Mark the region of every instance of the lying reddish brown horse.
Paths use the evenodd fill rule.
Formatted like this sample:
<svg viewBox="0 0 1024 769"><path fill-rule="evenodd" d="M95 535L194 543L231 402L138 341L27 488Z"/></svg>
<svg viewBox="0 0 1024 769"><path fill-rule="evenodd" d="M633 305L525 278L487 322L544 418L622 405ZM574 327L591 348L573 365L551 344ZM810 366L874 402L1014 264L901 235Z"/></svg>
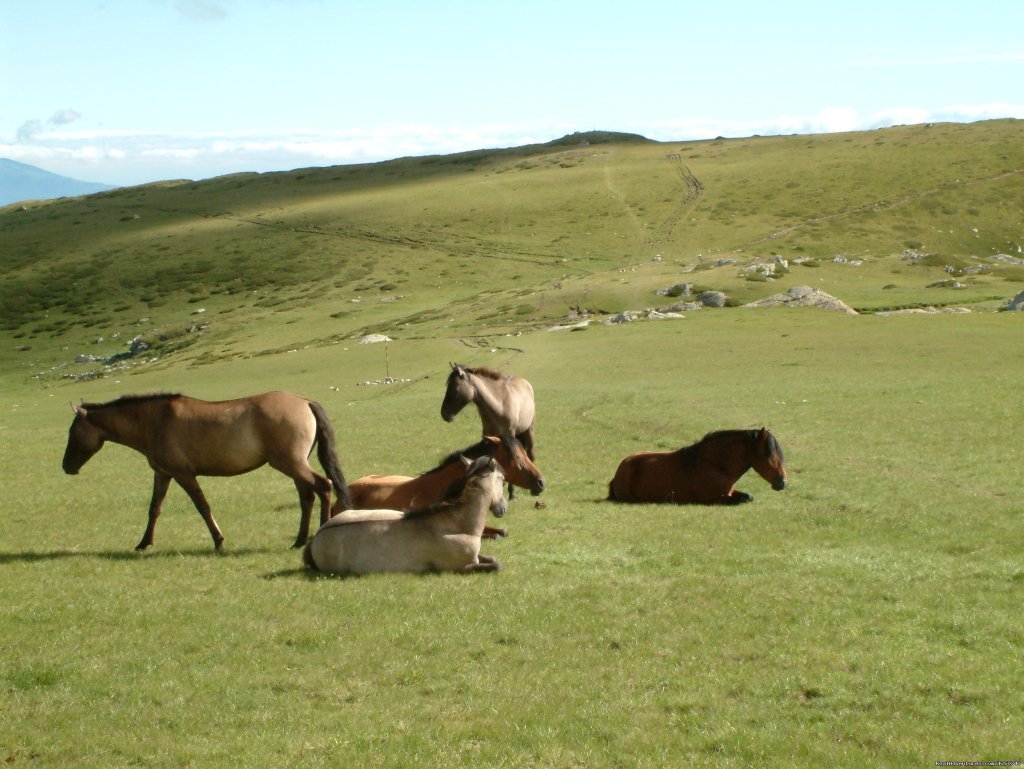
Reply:
<svg viewBox="0 0 1024 769"><path fill-rule="evenodd" d="M73 406L76 415L70 429L62 467L67 474L75 474L109 440L129 447L145 455L155 474L147 528L136 549L141 551L153 544L155 525L171 481L176 481L187 493L207 525L216 549L220 548L224 539L197 480L197 476L231 476L246 473L266 464L292 478L299 493L301 516L295 547L301 547L307 541L314 498L319 498L321 525L330 518L332 485L338 496L337 509L349 506L347 486L336 455L333 428L320 404L290 393L277 391L229 401L209 402L177 394L158 394L124 397L107 403ZM315 473L307 461L314 445L327 477Z"/></svg>
<svg viewBox="0 0 1024 769"><path fill-rule="evenodd" d="M657 502L735 505L754 500L750 494L735 490L734 483L751 467L778 492L786 487L787 479L782 449L774 436L765 427L758 430L726 430L710 433L697 443L672 452L642 452L631 455L622 460L609 486L609 500L628 502Z"/></svg>
<svg viewBox="0 0 1024 769"><path fill-rule="evenodd" d="M473 460L488 455L495 459L509 483L530 490L535 496L545 489L545 481L540 471L531 460L522 444L508 432L498 437L488 435L475 445L449 455L436 467L417 477L393 475L367 475L348 484L353 509L385 509L408 511L429 505L441 499L448 488L463 476L466 468L459 458ZM505 530L486 526L483 536L489 538L505 535Z"/></svg>

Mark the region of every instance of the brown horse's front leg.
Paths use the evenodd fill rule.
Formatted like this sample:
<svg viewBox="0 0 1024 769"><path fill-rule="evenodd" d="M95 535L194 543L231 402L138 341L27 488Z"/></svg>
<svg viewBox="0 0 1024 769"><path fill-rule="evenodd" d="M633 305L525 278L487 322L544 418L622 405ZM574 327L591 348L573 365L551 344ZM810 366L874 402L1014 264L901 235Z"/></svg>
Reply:
<svg viewBox="0 0 1024 769"><path fill-rule="evenodd" d="M213 516L209 505L195 477L191 476L179 476L174 479L186 492L206 524L212 537L215 549L221 549L224 538Z"/></svg>
<svg viewBox="0 0 1024 769"><path fill-rule="evenodd" d="M156 521L161 512L162 504L168 490L171 481L171 477L159 471L154 471L154 477L153 490L149 507L147 528L142 538L135 549L139 552L153 545Z"/></svg>
<svg viewBox="0 0 1024 769"><path fill-rule="evenodd" d="M752 502L754 497L750 494L742 491L733 490L722 499L722 504L731 505L737 505Z"/></svg>
<svg viewBox="0 0 1024 769"><path fill-rule="evenodd" d="M507 529L488 526L485 526L481 536L482 539L493 539L504 538L508 536Z"/></svg>

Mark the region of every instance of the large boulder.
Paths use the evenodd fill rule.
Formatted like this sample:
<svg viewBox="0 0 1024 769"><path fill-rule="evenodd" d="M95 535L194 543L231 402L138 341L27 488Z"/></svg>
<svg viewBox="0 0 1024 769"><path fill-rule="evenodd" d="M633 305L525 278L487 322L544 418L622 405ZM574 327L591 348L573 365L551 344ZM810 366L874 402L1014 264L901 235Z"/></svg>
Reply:
<svg viewBox="0 0 1024 769"><path fill-rule="evenodd" d="M703 306L711 308L722 308L726 306L727 296L723 293L719 291L704 291L699 294L699 299Z"/></svg>
<svg viewBox="0 0 1024 769"><path fill-rule="evenodd" d="M796 286L791 288L785 293L773 295L742 306L755 308L776 307L816 307L829 311L842 312L854 315L858 314L854 309L835 297L819 289L807 286Z"/></svg>
<svg viewBox="0 0 1024 769"><path fill-rule="evenodd" d="M1003 307L1004 310L1013 311L1024 311L1024 291L1021 291Z"/></svg>

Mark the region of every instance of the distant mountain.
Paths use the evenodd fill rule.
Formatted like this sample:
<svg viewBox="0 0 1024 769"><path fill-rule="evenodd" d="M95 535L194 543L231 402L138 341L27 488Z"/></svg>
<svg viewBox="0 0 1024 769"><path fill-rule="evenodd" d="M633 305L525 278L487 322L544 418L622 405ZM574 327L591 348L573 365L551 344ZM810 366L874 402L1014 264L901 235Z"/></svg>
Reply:
<svg viewBox="0 0 1024 769"><path fill-rule="evenodd" d="M114 189L113 185L81 181L58 175L30 165L0 157L0 206L20 201L47 199L82 195Z"/></svg>

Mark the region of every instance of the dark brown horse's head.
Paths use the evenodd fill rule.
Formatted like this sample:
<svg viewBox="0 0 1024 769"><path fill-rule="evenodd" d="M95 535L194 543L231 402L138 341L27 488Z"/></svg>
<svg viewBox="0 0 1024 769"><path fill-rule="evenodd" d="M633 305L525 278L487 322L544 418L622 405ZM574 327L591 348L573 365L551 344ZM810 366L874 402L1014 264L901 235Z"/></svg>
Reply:
<svg viewBox="0 0 1024 769"><path fill-rule="evenodd" d="M783 452L777 440L766 428L762 427L759 431L755 431L754 444L754 455L752 466L755 470L765 481L769 482L774 490L780 491L786 488L787 482L787 474L785 469Z"/></svg>
<svg viewBox="0 0 1024 769"><path fill-rule="evenodd" d="M493 455L500 466L508 482L519 487L529 489L534 496L538 495L544 491L546 484L544 477L534 463L529 457L522 443L508 432L499 437L488 436L483 439L494 444Z"/></svg>
<svg viewBox="0 0 1024 769"><path fill-rule="evenodd" d="M69 430L68 441L62 463L62 467L65 473L73 475L78 473L82 466L95 454L101 449L106 439L103 432L89 421L86 407L71 405L76 415Z"/></svg>
<svg viewBox="0 0 1024 769"><path fill-rule="evenodd" d="M455 417L475 396L475 389L469 379L469 374L464 367L456 363L450 363L452 371L448 376L445 395L441 407L441 415L444 421L449 422L453 421Z"/></svg>

